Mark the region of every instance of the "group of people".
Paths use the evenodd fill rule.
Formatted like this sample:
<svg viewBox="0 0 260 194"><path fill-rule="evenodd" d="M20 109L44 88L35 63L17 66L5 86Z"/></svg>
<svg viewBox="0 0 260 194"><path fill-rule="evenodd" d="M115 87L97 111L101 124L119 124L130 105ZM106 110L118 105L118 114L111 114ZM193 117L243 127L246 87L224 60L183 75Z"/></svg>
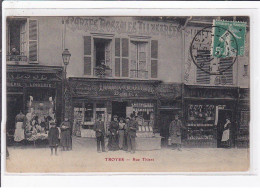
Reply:
<svg viewBox="0 0 260 194"><path fill-rule="evenodd" d="M72 148L72 126L68 118L65 118L63 122L61 123L60 127L57 127L55 120L54 118L48 117L41 119L37 116L32 116L32 119L27 119L29 118L26 114L26 117L20 110L20 113L16 116L15 121L15 125L16 127L14 135L14 141L19 142L21 142L27 138L30 139L30 137L36 134L45 134L48 139L50 148L51 148L51 152L53 155L53 149L55 150L56 156L57 154L57 149L59 145L61 146L64 151L71 150Z"/></svg>
<svg viewBox="0 0 260 194"><path fill-rule="evenodd" d="M130 117L123 118L119 118L119 121L117 115L114 115L108 129L108 133L105 132L105 125L101 115L98 115L97 120L94 125L94 130L96 131L97 147L97 152L104 152L106 151L105 144L105 138L107 135L108 139L108 143L107 147L109 151L124 150L131 153L135 153L136 149L136 144L135 140L136 136L136 132L138 129L138 123L136 120L136 116L132 113Z"/></svg>
<svg viewBox="0 0 260 194"><path fill-rule="evenodd" d="M60 132L55 122L53 119L50 123L50 126L48 134L49 145L51 150L51 155L53 155L53 150L55 150L55 155L57 155L57 149L59 145L61 146L63 151L67 151L72 150L72 129L71 124L67 117L66 117L60 126ZM60 141L59 139L60 136Z"/></svg>

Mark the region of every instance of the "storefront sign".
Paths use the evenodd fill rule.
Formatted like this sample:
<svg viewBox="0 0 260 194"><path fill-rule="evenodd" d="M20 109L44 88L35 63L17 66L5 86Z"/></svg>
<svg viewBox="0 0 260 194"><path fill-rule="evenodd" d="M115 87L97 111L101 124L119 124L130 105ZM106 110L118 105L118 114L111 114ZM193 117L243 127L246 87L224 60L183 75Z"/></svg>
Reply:
<svg viewBox="0 0 260 194"><path fill-rule="evenodd" d="M189 97L206 98L237 98L238 94L236 89L220 89L202 88L186 88L185 95L185 97Z"/></svg>
<svg viewBox="0 0 260 194"><path fill-rule="evenodd" d="M19 82L7 82L7 87L35 87L44 88L42 87L47 88L54 88L55 86L54 84L48 83L39 83L35 82L31 83Z"/></svg>
<svg viewBox="0 0 260 194"><path fill-rule="evenodd" d="M89 82L81 83L83 82L79 82L77 83L72 83L74 90L74 91L76 95L96 96L96 97L103 96L107 96L128 97L139 97L143 96L143 97L147 96L148 97L157 95L156 94L155 88L152 84L132 83L123 83L115 82L111 83L97 82Z"/></svg>
<svg viewBox="0 0 260 194"><path fill-rule="evenodd" d="M161 84L157 87L158 95L161 98L168 98L172 99L181 98L181 85L179 84Z"/></svg>
<svg viewBox="0 0 260 194"><path fill-rule="evenodd" d="M82 30L88 32L99 32L116 33L120 34L122 33L142 35L159 35L171 37L175 37L177 34L177 27L172 24L166 23L153 22L134 20L119 20L110 18L92 17L68 17L65 22L72 30Z"/></svg>

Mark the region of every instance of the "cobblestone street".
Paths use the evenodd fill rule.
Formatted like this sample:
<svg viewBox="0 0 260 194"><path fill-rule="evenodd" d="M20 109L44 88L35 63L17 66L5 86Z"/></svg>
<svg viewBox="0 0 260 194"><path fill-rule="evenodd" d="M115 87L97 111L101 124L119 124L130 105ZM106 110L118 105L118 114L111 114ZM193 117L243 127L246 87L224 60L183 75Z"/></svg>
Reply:
<svg viewBox="0 0 260 194"><path fill-rule="evenodd" d="M97 153L95 139L79 138L73 137L73 150L63 152L58 149L58 156L50 156L50 149L46 146L31 145L23 146L13 146L8 148L11 157L6 161L7 172L21 173L46 172L52 173L59 172L197 172L220 171L247 171L249 166L249 149L225 149L203 148L185 148L180 151L168 149L149 151L138 151L134 154L127 153L123 151L118 151L102 153Z"/></svg>

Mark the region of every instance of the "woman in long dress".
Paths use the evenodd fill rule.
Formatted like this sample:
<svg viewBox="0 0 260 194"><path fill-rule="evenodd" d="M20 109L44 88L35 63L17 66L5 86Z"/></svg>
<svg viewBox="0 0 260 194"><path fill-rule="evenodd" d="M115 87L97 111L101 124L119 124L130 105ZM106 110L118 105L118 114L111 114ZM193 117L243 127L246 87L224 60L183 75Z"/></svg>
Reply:
<svg viewBox="0 0 260 194"><path fill-rule="evenodd" d="M223 146L223 147L230 148L231 146L230 134L231 126L231 122L229 118L227 118L226 121L225 125L224 123L224 128L221 141Z"/></svg>
<svg viewBox="0 0 260 194"><path fill-rule="evenodd" d="M63 151L71 149L72 145L71 138L71 124L68 119L69 118L64 118L66 119L61 123L61 146L63 147Z"/></svg>
<svg viewBox="0 0 260 194"><path fill-rule="evenodd" d="M171 145L174 146L176 145L179 151L181 151L181 128L183 128L182 122L179 120L179 116L177 115L175 115L175 119L171 122L169 127L170 141Z"/></svg>
<svg viewBox="0 0 260 194"><path fill-rule="evenodd" d="M16 127L14 135L14 141L19 142L20 142L25 139L25 135L24 130L26 121L26 117L22 112L21 110L20 113L16 116L15 121L15 127Z"/></svg>
<svg viewBox="0 0 260 194"><path fill-rule="evenodd" d="M111 121L109 128L109 132L110 132L109 136L108 145L108 149L111 151L115 151L119 149L118 140L118 136L119 124L117 120L117 115L114 115L113 117L113 121Z"/></svg>

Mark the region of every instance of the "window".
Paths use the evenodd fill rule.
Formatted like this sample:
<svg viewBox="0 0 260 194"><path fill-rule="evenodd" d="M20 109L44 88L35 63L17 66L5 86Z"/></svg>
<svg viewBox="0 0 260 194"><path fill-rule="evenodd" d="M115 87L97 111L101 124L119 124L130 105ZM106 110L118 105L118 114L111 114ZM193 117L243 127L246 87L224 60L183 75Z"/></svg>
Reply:
<svg viewBox="0 0 260 194"><path fill-rule="evenodd" d="M37 20L27 19L22 18L12 19L8 20L7 35L8 44L7 47L8 52L7 57L7 61L24 62L37 63L38 61L38 24Z"/></svg>
<svg viewBox="0 0 260 194"><path fill-rule="evenodd" d="M248 65L246 63L244 66L244 72L243 76L248 76Z"/></svg>
<svg viewBox="0 0 260 194"><path fill-rule="evenodd" d="M148 75L147 66L148 62L147 57L148 44L147 42L137 41L131 41L131 53L130 72L130 78L137 78L148 79Z"/></svg>
<svg viewBox="0 0 260 194"><path fill-rule="evenodd" d="M94 75L100 77L111 77L112 75L112 61L111 42L113 42L109 39L94 38Z"/></svg>

